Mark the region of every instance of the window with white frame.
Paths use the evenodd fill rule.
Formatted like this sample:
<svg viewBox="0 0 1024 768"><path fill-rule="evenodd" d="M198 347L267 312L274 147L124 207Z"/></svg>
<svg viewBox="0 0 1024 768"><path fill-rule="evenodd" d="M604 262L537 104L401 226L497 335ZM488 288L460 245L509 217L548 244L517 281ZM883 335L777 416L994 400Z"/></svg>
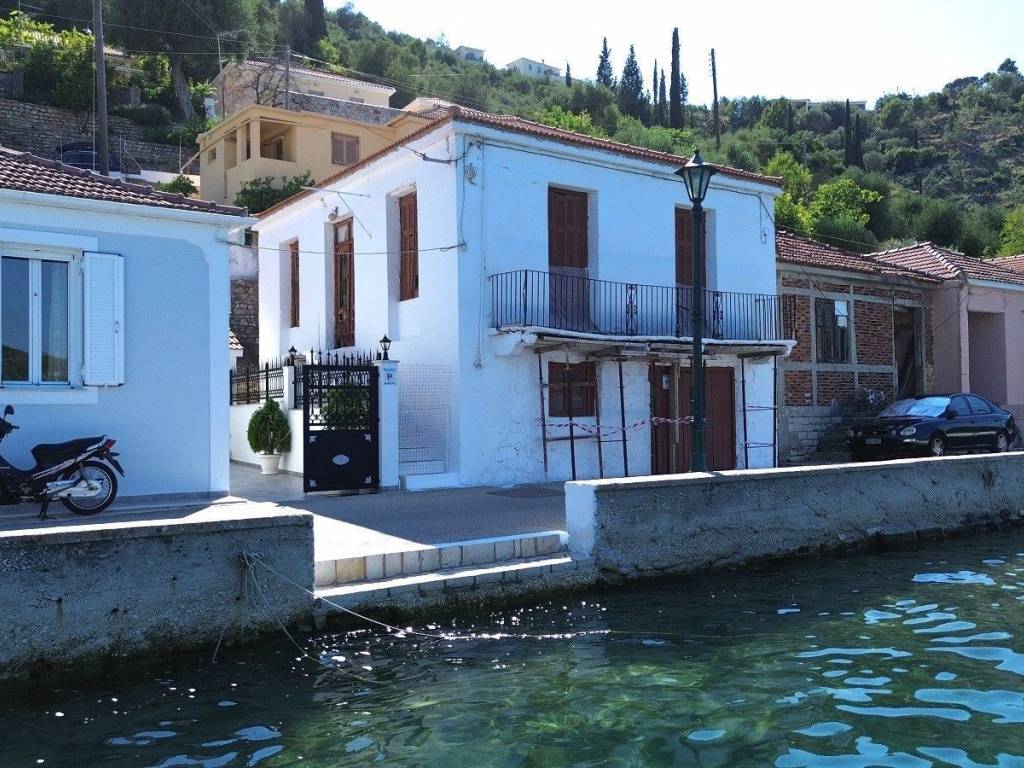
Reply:
<svg viewBox="0 0 1024 768"><path fill-rule="evenodd" d="M123 259L120 255L11 247L0 243L0 378L4 386L32 386L67 387L85 385L109 386L123 384Z"/></svg>

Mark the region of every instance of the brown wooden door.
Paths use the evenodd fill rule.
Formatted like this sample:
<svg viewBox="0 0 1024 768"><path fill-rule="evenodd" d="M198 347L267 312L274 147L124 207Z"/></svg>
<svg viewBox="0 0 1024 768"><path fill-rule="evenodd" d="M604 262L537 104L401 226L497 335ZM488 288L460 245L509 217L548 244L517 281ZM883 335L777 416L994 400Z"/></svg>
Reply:
<svg viewBox="0 0 1024 768"><path fill-rule="evenodd" d="M736 465L734 371L730 368L705 367L705 443L708 469L715 471L734 469ZM652 425L652 469L654 474L689 471L690 455L690 425L681 425L677 431L673 425ZM670 417L670 389L665 389L663 375L671 376L671 368L667 366L652 366L652 413L656 416ZM688 417L691 412L691 377L688 367L679 372L677 417ZM675 445L675 467L671 466L669 443L677 433L679 438Z"/></svg>
<svg viewBox="0 0 1024 768"><path fill-rule="evenodd" d="M419 268L417 195L414 191L399 198L399 236L400 258L400 301L419 297Z"/></svg>
<svg viewBox="0 0 1024 768"><path fill-rule="evenodd" d="M351 219L335 225L334 231L334 306L335 348L354 346L355 317L354 304L354 245Z"/></svg>
<svg viewBox="0 0 1024 768"><path fill-rule="evenodd" d="M590 328L588 267L589 263L588 219L588 195L582 192L553 188L549 189L548 223L549 231L549 318L553 327L568 330L585 331Z"/></svg>

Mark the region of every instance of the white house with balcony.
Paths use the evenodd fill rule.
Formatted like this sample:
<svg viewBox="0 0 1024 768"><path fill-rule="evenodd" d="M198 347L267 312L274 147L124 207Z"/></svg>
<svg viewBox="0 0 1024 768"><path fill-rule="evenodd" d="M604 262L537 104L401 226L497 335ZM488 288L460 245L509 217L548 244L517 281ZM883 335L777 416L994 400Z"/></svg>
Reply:
<svg viewBox="0 0 1024 768"><path fill-rule="evenodd" d="M562 73L560 68L549 65L544 62L521 57L507 64L506 69L515 71L527 77L539 78L544 77L560 78Z"/></svg>
<svg viewBox="0 0 1024 768"><path fill-rule="evenodd" d="M390 353L399 363L399 469L408 487L516 483L685 471L688 464L689 367L693 338L691 309L692 217L683 183L675 172L687 159L551 128L522 119L451 107L433 123L308 191L265 211L256 227L259 241L260 353L266 359L308 349L374 349L385 334L393 341ZM773 466L775 459L775 362L793 346L776 288L773 201L780 190L778 180L724 167L713 178L705 201L707 286L705 322L708 462L712 469Z"/></svg>

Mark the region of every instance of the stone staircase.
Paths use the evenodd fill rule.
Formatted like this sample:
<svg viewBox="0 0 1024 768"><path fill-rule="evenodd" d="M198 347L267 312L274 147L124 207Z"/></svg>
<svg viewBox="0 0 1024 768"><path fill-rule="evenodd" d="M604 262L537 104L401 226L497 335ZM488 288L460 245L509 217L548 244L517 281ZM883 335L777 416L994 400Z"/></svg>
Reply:
<svg viewBox="0 0 1024 768"><path fill-rule="evenodd" d="M818 442L817 450L808 456L806 460L800 463L811 465L845 463L851 460L846 443L846 431L859 419L855 418L848 418L841 421L829 429Z"/></svg>
<svg viewBox="0 0 1024 768"><path fill-rule="evenodd" d="M560 531L543 532L448 543L397 551L377 553L315 562L317 613L323 615L338 611L337 606L350 609L359 607L410 606L419 603L442 603L453 593L476 589L514 588L532 581L554 578L558 581L572 580L578 571L581 581L593 563L574 559L567 553L567 534Z"/></svg>

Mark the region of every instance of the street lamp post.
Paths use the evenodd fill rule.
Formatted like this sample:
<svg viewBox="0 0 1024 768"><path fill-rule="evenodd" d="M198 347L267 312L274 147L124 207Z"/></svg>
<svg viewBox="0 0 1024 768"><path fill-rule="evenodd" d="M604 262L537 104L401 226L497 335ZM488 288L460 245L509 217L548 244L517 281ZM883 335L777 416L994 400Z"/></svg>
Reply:
<svg viewBox="0 0 1024 768"><path fill-rule="evenodd" d="M693 259L692 318L693 351L691 362L691 441L690 472L703 472L707 470L704 440L705 416L703 346L704 315L704 270L703 203L711 178L717 170L704 162L697 150L690 161L675 173L683 178L687 193L692 205L692 255Z"/></svg>

